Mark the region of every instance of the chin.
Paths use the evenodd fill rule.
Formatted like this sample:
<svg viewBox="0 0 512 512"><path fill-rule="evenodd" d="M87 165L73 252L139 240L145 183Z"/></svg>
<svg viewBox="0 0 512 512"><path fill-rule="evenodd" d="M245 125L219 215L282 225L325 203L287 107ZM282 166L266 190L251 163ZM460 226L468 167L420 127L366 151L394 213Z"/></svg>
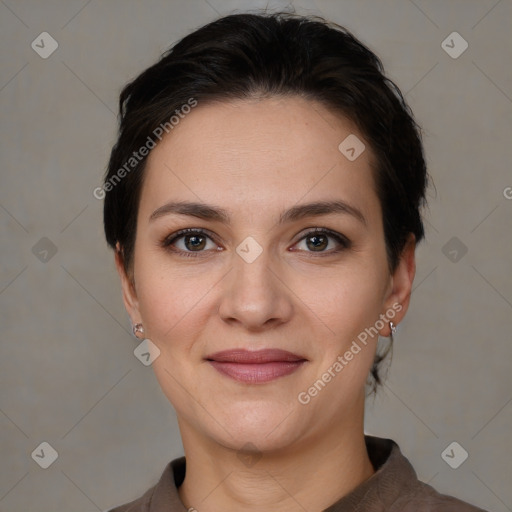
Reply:
<svg viewBox="0 0 512 512"><path fill-rule="evenodd" d="M300 425L296 414L290 412L290 406L284 407L278 403L271 404L267 403L258 404L250 403L233 405L222 413L222 424L226 427L226 431L220 426L215 425L215 437L220 436L219 443L237 450L249 443L253 444L259 451L266 451L284 448L289 445L293 438L298 437Z"/></svg>

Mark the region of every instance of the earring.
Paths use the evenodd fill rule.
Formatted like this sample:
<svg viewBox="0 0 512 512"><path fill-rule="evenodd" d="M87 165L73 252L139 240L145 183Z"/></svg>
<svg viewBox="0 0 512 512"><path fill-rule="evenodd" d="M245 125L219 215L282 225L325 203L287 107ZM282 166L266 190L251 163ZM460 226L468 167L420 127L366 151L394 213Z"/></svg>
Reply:
<svg viewBox="0 0 512 512"><path fill-rule="evenodd" d="M143 339L141 338L139 338L138 334L140 334L144 335L144 328L142 323L138 323L134 325L132 330L135 337L139 339Z"/></svg>
<svg viewBox="0 0 512 512"><path fill-rule="evenodd" d="M391 336L396 333L397 328L394 323L390 321L389 324L390 329L391 333L390 334Z"/></svg>

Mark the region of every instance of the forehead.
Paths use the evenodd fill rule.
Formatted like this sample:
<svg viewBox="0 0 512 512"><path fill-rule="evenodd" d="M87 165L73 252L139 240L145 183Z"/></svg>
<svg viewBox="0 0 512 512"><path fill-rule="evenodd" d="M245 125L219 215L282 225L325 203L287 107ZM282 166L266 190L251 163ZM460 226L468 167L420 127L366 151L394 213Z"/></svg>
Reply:
<svg viewBox="0 0 512 512"><path fill-rule="evenodd" d="M151 152L148 158L140 208L141 215L149 216L153 209L173 199L185 199L217 204L234 211L263 214L265 208L281 210L285 206L301 202L341 198L357 204L367 218L377 215L379 208L372 175L370 149L351 121L330 112L320 104L298 97L270 98L199 104L176 125ZM354 135L365 145L364 151L352 162L339 148L340 144L347 139L352 142Z"/></svg>

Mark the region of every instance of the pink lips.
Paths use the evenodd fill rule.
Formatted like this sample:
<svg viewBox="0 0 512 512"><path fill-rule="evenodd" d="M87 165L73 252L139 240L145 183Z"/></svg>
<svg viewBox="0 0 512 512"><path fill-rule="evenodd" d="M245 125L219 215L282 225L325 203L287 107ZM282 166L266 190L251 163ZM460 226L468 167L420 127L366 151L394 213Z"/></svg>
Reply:
<svg viewBox="0 0 512 512"><path fill-rule="evenodd" d="M292 373L302 366L306 359L290 352L278 349L270 349L255 351L250 351L243 349L235 349L218 352L207 357L208 362L217 370L221 373L238 381L252 383L260 383L267 382Z"/></svg>

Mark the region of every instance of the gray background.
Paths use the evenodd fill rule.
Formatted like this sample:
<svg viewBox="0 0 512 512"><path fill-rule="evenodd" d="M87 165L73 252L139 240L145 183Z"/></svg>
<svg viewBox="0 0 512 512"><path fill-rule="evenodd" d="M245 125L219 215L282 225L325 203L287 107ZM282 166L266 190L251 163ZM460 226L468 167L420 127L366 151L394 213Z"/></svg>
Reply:
<svg viewBox="0 0 512 512"><path fill-rule="evenodd" d="M258 7L286 7L286 2L198 0L188 1L5 1L0 2L1 50L0 104L2 108L0 222L2 249L0 292L2 339L0 355L1 511L101 511L139 496L158 479L167 461L183 453L175 417L151 370L133 356L137 341L131 337L129 319L123 307L117 274L102 232L102 202L91 191L100 184L116 131L117 98L122 85L152 63L174 41L221 14ZM348 27L382 57L388 72L405 93L424 130L429 169L437 189L429 191L430 209L426 215L427 240L417 250L417 273L410 311L395 337L394 355L388 379L375 400L368 400L366 432L395 439L412 462L420 478L440 490L496 512L512 510L511 472L512 391L511 380L512 283L511 190L512 51L510 34L512 7L511 0L341 1L292 2L298 12L319 14ZM41 58L30 45L45 30L60 46L48 59ZM30 455L45 440L59 453L49 469L42 469ZM470 454L467 460L455 470L440 455L454 440ZM455 30L470 44L467 50L455 60L440 45Z"/></svg>

